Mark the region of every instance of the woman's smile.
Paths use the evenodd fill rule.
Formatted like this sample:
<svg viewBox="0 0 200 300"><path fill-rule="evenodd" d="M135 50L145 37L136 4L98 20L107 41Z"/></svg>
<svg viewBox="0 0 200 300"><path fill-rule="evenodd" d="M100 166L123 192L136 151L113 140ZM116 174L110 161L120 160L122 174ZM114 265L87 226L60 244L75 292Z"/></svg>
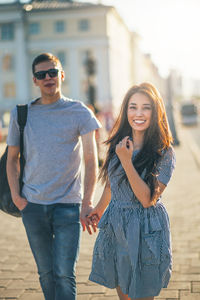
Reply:
<svg viewBox="0 0 200 300"><path fill-rule="evenodd" d="M133 122L140 125L141 124L143 124L147 121L145 120L133 120Z"/></svg>

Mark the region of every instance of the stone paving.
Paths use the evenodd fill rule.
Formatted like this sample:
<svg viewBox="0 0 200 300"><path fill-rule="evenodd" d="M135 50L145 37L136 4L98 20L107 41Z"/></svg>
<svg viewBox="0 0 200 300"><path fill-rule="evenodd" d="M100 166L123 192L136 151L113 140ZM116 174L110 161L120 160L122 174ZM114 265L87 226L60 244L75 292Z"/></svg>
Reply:
<svg viewBox="0 0 200 300"><path fill-rule="evenodd" d="M163 289L157 300L200 300L200 198L200 189L198 188L200 184L200 153L192 141L187 129L180 128L179 131L179 137L181 141L181 145L175 148L177 160L177 166L173 178L164 194L163 199L169 213L171 223L173 247L173 274L169 285L167 289ZM0 299L36 300L40 300L44 299L40 288L35 264L26 239L25 232L20 219L15 218L0 212L0 295ZM102 300L107 299L114 300L118 299L115 290L110 290L99 285L94 284L88 281L88 277L91 266L92 251L96 235L89 236L87 233L83 233L82 237L80 257L77 267L77 277L78 295L77 300ZM99 184L97 190L95 200L97 201L101 194L102 188Z"/></svg>

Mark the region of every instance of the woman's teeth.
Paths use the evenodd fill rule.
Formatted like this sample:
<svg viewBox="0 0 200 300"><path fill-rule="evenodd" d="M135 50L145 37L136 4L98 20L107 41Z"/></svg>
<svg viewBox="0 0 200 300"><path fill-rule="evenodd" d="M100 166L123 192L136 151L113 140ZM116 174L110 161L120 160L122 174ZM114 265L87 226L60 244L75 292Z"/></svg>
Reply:
<svg viewBox="0 0 200 300"><path fill-rule="evenodd" d="M134 122L137 124L142 124L146 121L142 120L135 120Z"/></svg>

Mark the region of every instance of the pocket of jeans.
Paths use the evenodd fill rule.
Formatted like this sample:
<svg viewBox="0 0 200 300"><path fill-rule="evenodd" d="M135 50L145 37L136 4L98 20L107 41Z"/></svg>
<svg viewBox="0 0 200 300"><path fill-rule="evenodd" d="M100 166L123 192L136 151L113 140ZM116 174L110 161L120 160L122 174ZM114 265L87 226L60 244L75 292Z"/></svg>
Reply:
<svg viewBox="0 0 200 300"><path fill-rule="evenodd" d="M160 263L161 244L161 231L157 231L152 233L146 234L142 234L141 239L141 260L142 264L149 265L156 265Z"/></svg>
<svg viewBox="0 0 200 300"><path fill-rule="evenodd" d="M24 213L27 209L30 203L28 201L27 204L22 210L19 211L22 213Z"/></svg>

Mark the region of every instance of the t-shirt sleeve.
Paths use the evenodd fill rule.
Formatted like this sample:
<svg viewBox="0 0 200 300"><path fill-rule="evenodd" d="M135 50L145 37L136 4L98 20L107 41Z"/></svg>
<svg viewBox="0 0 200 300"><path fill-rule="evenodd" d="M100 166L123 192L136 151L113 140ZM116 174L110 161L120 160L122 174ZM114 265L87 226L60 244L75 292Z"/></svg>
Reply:
<svg viewBox="0 0 200 300"><path fill-rule="evenodd" d="M176 161L174 149L171 147L166 150L166 151L163 155L158 163L157 168L157 177L158 181L159 181L165 185L167 185L170 180L171 177L175 167Z"/></svg>
<svg viewBox="0 0 200 300"><path fill-rule="evenodd" d="M19 146L20 144L20 137L19 128L17 120L17 110L16 108L11 111L9 127L8 132L7 141L7 145L10 146Z"/></svg>
<svg viewBox="0 0 200 300"><path fill-rule="evenodd" d="M80 117L79 122L79 131L80 135L83 135L95 130L102 127L100 122L97 119L91 110L89 110L84 104L80 104L82 105L82 111L79 117Z"/></svg>

